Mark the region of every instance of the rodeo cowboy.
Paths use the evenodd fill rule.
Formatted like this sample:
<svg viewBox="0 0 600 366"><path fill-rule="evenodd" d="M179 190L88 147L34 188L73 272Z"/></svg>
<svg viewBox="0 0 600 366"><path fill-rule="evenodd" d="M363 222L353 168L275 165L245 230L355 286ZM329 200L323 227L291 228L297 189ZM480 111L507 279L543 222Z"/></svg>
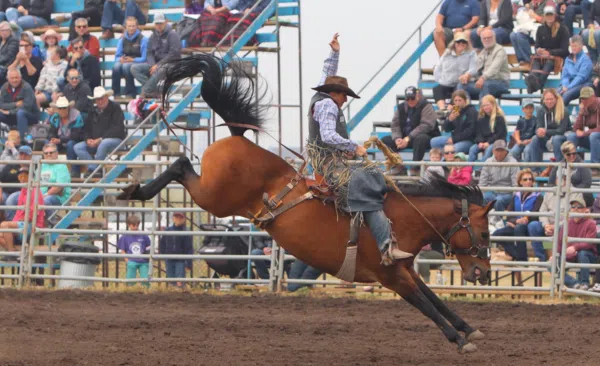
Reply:
<svg viewBox="0 0 600 366"><path fill-rule="evenodd" d="M324 63L323 74L318 86L312 89L318 92L311 98L309 113L309 135L307 151L316 175L322 176L325 182L335 192L337 208L353 215L362 215L367 223L376 241L382 255L382 265L392 265L395 260L412 257L413 255L398 249L391 227L391 223L383 211L383 205L387 187L383 174L374 163L348 164L348 160L355 156L364 157L367 152L365 147L349 140L345 118L341 109L348 97L360 98L348 85L347 79L336 75L338 67L340 46L337 32L330 43L331 53Z"/></svg>

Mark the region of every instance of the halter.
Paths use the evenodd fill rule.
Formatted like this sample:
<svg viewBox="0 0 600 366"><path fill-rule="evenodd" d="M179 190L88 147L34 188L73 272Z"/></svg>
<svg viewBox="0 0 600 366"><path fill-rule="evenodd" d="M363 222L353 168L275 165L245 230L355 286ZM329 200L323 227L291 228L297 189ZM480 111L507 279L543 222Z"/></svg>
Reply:
<svg viewBox="0 0 600 366"><path fill-rule="evenodd" d="M490 259L490 253L489 246L483 246L479 244L479 240L473 230L468 213L468 203L466 199L461 199L461 205L462 215L458 222L451 228L445 237L446 251L447 255L454 254L461 254L468 255L482 259ZM464 249L460 248L452 249L449 243L452 236L462 229L466 229L470 237L471 243L471 247L468 249Z"/></svg>

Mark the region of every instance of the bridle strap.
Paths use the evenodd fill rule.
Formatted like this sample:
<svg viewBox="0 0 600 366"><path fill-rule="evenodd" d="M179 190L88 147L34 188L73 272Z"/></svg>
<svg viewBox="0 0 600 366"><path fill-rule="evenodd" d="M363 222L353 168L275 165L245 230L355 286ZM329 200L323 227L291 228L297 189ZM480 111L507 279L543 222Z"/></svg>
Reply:
<svg viewBox="0 0 600 366"><path fill-rule="evenodd" d="M466 199L461 199L461 217L458 223L451 228L446 236L446 243L450 242L450 238L462 229L466 229L469 235L471 242L471 247L468 249L457 248L453 250L447 243L446 250L446 254L460 254L469 255L483 259L489 259L489 247L483 247L478 245L478 241L470 222L470 219L468 213L468 203Z"/></svg>

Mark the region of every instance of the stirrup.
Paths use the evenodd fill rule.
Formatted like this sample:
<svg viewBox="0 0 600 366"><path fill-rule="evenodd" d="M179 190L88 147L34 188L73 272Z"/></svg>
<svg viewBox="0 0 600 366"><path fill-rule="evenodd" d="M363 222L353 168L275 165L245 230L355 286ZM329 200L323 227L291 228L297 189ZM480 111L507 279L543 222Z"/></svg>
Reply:
<svg viewBox="0 0 600 366"><path fill-rule="evenodd" d="M385 250L387 251L382 252L382 259L380 263L381 266L388 267L394 265L395 261L391 258L389 254L389 250Z"/></svg>
<svg viewBox="0 0 600 366"><path fill-rule="evenodd" d="M415 256L411 253L403 251L398 248L398 243L394 232L392 230L391 235L391 241L389 246L388 247L389 256L393 260L397 260L409 258Z"/></svg>

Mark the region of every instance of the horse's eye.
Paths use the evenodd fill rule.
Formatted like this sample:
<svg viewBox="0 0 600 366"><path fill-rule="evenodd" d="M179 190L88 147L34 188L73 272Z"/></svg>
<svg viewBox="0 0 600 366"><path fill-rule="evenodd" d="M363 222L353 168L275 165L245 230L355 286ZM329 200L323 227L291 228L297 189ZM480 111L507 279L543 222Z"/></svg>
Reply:
<svg viewBox="0 0 600 366"><path fill-rule="evenodd" d="M487 232L483 232L482 231L481 236L483 239L488 239L489 237L489 233Z"/></svg>

